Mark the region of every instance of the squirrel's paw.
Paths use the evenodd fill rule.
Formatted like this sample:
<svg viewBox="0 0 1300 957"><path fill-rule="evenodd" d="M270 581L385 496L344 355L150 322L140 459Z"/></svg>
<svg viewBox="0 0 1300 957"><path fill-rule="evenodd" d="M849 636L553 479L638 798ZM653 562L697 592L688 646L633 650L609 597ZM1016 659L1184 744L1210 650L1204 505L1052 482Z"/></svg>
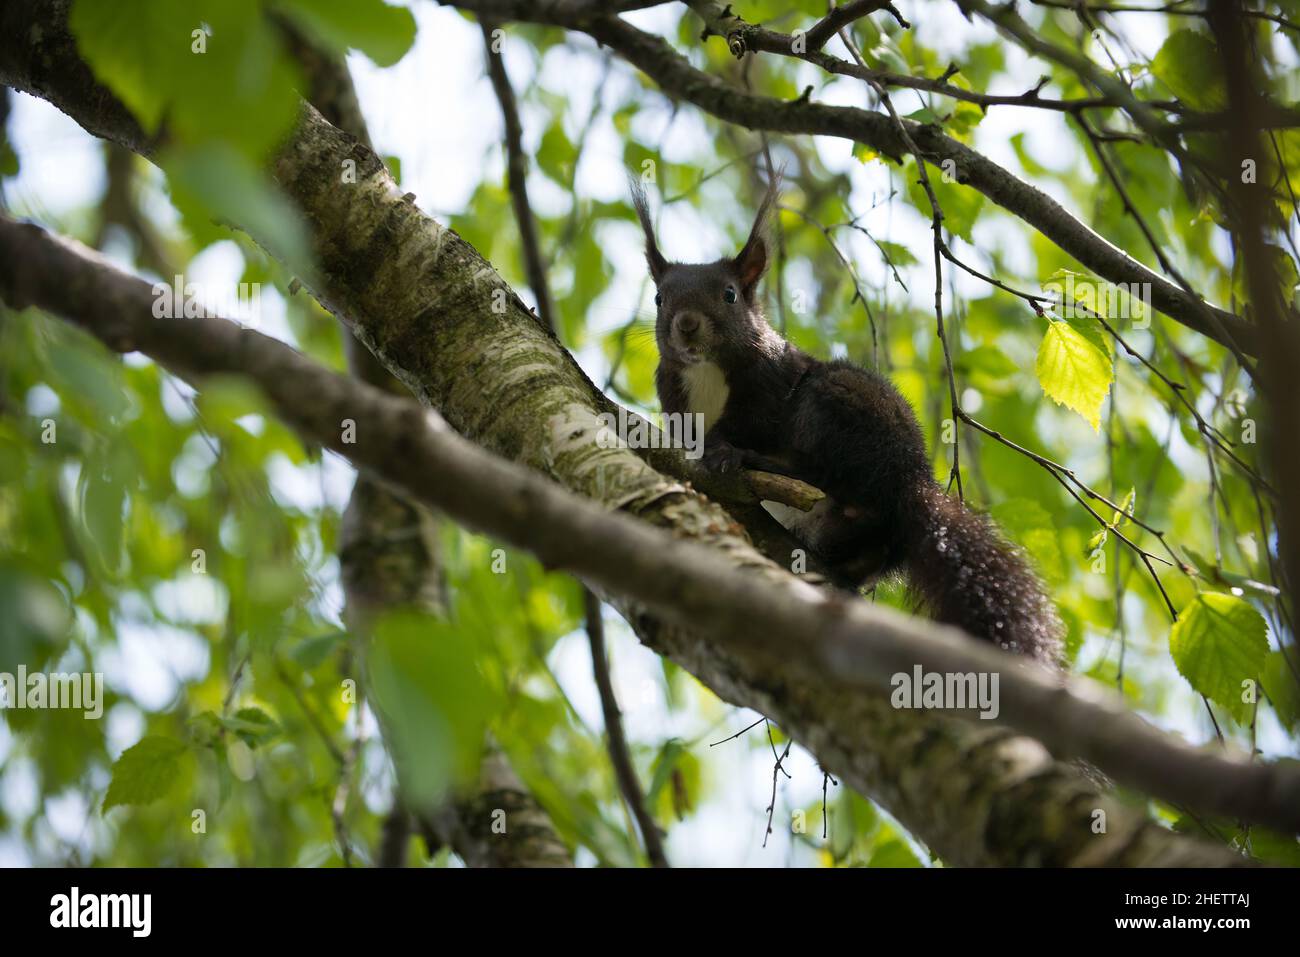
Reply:
<svg viewBox="0 0 1300 957"><path fill-rule="evenodd" d="M715 439L711 441L706 440L702 461L703 466L710 471L720 474L728 474L739 470L744 465L744 452L724 440Z"/></svg>

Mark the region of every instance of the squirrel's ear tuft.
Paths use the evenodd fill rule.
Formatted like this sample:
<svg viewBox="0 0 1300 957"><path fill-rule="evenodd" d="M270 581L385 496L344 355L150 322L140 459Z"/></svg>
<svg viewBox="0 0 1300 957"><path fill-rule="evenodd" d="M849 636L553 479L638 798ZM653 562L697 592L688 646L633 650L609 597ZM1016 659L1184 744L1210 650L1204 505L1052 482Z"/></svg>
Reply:
<svg viewBox="0 0 1300 957"><path fill-rule="evenodd" d="M766 236L768 218L779 194L783 171L778 171L772 178L757 212L749 237L745 245L733 261L742 285L742 291L747 299L751 296L754 288L765 271L768 263Z"/></svg>
<svg viewBox="0 0 1300 957"><path fill-rule="evenodd" d="M669 265L658 249L650 216L646 194L639 180L630 177L629 182L633 205L645 235L645 255L652 279L658 283Z"/></svg>

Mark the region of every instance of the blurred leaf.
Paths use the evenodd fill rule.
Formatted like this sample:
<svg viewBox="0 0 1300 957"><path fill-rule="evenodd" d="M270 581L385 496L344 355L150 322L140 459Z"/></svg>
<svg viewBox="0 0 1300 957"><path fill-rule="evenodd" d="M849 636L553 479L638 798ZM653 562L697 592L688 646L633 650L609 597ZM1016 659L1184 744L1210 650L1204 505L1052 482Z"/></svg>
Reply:
<svg viewBox="0 0 1300 957"><path fill-rule="evenodd" d="M1171 632L1170 650L1179 671L1197 691L1228 710L1240 721L1247 717L1251 709L1249 704L1243 701L1243 682L1259 680L1268 648L1265 621L1256 609L1242 599L1228 594L1205 592L1197 595L1182 611Z"/></svg>
<svg viewBox="0 0 1300 957"><path fill-rule="evenodd" d="M347 632L333 632L306 638L296 644L288 654L304 671L311 671L320 666L336 648L348 640Z"/></svg>
<svg viewBox="0 0 1300 957"><path fill-rule="evenodd" d="M281 729L278 723L261 709L254 707L245 707L236 711L234 715L222 719L222 724L226 729L235 733L248 747L253 748L263 745L280 733Z"/></svg>
<svg viewBox="0 0 1300 957"><path fill-rule="evenodd" d="M405 792L414 805L434 804L455 784L469 781L476 772L483 746L487 720L499 704L476 665L475 651L484 637L415 613L393 613L376 624L368 664L375 705L379 710Z"/></svg>
<svg viewBox="0 0 1300 957"><path fill-rule="evenodd" d="M65 596L49 582L18 568L0 564L0 608L5 609L0 616L0 670L13 675L21 663L33 669L44 664L50 657L65 646L72 619Z"/></svg>
<svg viewBox="0 0 1300 957"><path fill-rule="evenodd" d="M1178 99L1197 109L1211 111L1223 109L1227 104L1226 87L1218 67L1221 61L1216 45L1206 34L1191 30L1177 30L1169 35L1151 63L1151 72L1166 84Z"/></svg>
<svg viewBox="0 0 1300 957"><path fill-rule="evenodd" d="M1045 578L1053 582L1063 582L1067 577L1057 531L1052 517L1038 501L1022 498L1011 498L997 504L989 511L992 518L1018 543L1027 549Z"/></svg>
<svg viewBox="0 0 1300 957"><path fill-rule="evenodd" d="M984 205L984 196L974 189L956 182L947 182L945 178L947 171L946 167L930 165L927 170L929 181L943 215L943 227L966 241L972 241L972 230ZM904 173L907 178L909 199L918 212L928 220L931 216L931 204L913 160L909 158Z"/></svg>
<svg viewBox="0 0 1300 957"><path fill-rule="evenodd" d="M924 866L905 841L900 838L892 838L879 844L873 852L866 866L873 868L912 868Z"/></svg>
<svg viewBox="0 0 1300 957"><path fill-rule="evenodd" d="M345 53L349 49L359 49L381 68L391 66L399 61L413 45L416 33L416 21L411 12L405 8L392 6L379 0L278 0L277 6L288 14L318 40L339 53Z"/></svg>
<svg viewBox="0 0 1300 957"><path fill-rule="evenodd" d="M116 806L146 804L164 796L175 783L179 773L181 760L189 753L184 742L159 736L147 736L124 752L113 766L110 784L103 803L104 812Z"/></svg>
<svg viewBox="0 0 1300 957"><path fill-rule="evenodd" d="M1269 652L1265 658L1261 674L1261 684L1281 723L1289 730L1295 731L1300 719L1300 680L1286 658L1287 652L1275 650ZM1293 649L1290 654L1295 654Z"/></svg>
<svg viewBox="0 0 1300 957"><path fill-rule="evenodd" d="M225 231L212 232L206 223L216 219L238 224L274 252L297 275L309 278L314 272L307 234L297 210L275 185L271 178L246 157L225 145L213 145L200 148L170 150L161 161L172 185L174 203L201 234L207 228L211 238L225 237Z"/></svg>
<svg viewBox="0 0 1300 957"><path fill-rule="evenodd" d="M298 113L298 72L283 51L257 0L76 0L68 20L79 50L99 79L121 98L150 134L158 131L165 117L170 140L183 144L222 142L250 159L261 159L288 132Z"/></svg>

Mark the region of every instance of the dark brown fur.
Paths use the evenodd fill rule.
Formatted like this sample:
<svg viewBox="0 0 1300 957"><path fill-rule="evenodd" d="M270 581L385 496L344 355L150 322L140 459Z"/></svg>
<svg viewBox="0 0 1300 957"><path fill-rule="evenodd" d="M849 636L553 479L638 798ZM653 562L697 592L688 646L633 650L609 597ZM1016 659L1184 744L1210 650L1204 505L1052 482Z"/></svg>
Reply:
<svg viewBox="0 0 1300 957"><path fill-rule="evenodd" d="M920 603L937 618L1012 651L1053 663L1059 659L1061 625L1053 605L1020 551L1005 541L992 523L946 495L933 478L922 431L912 408L887 378L844 361L819 361L782 339L762 316L755 291L768 262L763 228L779 184L773 183L763 202L748 240L737 256L706 264L672 263L659 253L643 191L633 186L634 202L645 233L647 261L657 289L658 392L665 412L692 413L689 378L710 362L718 368L727 388L725 405L704 438L704 466L724 472L739 468L767 469L796 477L825 490L830 500L792 529L846 583L860 585L903 571Z"/></svg>

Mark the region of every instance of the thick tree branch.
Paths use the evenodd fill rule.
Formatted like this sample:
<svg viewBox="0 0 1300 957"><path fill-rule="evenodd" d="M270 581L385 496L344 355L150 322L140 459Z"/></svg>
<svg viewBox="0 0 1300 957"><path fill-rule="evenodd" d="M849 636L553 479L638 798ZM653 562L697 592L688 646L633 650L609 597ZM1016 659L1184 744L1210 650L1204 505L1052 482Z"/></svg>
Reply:
<svg viewBox="0 0 1300 957"><path fill-rule="evenodd" d="M507 155L508 185L520 238L526 276L539 304L538 313L553 334L560 335L526 182L527 162L522 145L522 125L518 115L517 102L500 52L501 37L493 25L484 21L481 25L489 74L503 116L504 142ZM660 833L645 805L645 795L637 778L623 729L621 715L613 687L605 644L600 600L587 586L582 585L586 626L592 658L594 676L601 702L605 723L607 748L620 792L637 823L649 862L656 867L668 867Z"/></svg>
<svg viewBox="0 0 1300 957"><path fill-rule="evenodd" d="M1300 372L1300 316L1287 304L1291 292L1283 286L1269 238L1288 226L1278 221L1277 210L1265 183L1246 182L1241 177L1230 180L1237 248L1243 260L1251 306L1259 322L1262 342L1266 345L1264 391L1271 412L1273 431L1270 458L1280 496L1278 550L1286 578L1285 587L1294 601L1300 582L1300 392L1295 381ZM1239 0L1210 0L1209 17L1221 55L1233 123L1222 145L1227 155L1262 163L1269 152L1260 134L1266 84L1257 55L1251 48L1245 10Z"/></svg>
<svg viewBox="0 0 1300 957"><path fill-rule="evenodd" d="M573 867L572 856L557 835L550 819L520 780L503 753L497 747L489 747L480 767L479 778L474 792L422 819L421 825L430 848L444 844L454 849L468 867L547 868ZM504 812L507 826L503 834L492 826L499 817L499 812Z"/></svg>
<svg viewBox="0 0 1300 957"><path fill-rule="evenodd" d="M1180 804L1294 831L1300 828L1300 774L1286 766L1249 763L1177 743L1128 711L1119 699L1090 682L1068 679L974 641L951 628L921 622L846 596L828 594L755 561L745 574L720 551L670 537L644 523L576 498L527 470L491 455L452 432L436 414L323 369L275 340L217 319L154 319L150 285L123 273L92 252L32 227L0 219L0 294L15 307L31 303L77 320L116 351L142 351L193 380L216 374L245 374L263 390L279 415L299 431L468 525L533 551L550 566L571 570L614 594L633 597L673 627L711 636L684 657L726 695L743 686L755 689L736 697L773 701L774 718L836 757L827 770L848 764L847 779L866 787L862 764L850 760L856 727L852 722L784 720L811 697L846 708L851 719L874 718L902 736L919 735L943 753L964 736L950 720L879 707L892 676L918 667L943 673L990 673L1000 675L1002 719L1039 736L1059 753L1086 759L1123 782ZM1130 861L1134 851L1170 862L1230 863L1235 857L1225 849L1198 846L1149 824L1051 766L1033 742L982 730L962 756L980 754L1036 791L1051 781L1049 806L1021 805L1019 815L1048 815L1056 843L1026 845L1019 854L1047 854L1059 862ZM980 860L998 835L970 834L959 803L933 802L945 789L942 775L927 784L931 821L918 820L920 807L900 808L940 852L956 862ZM906 794L908 775L928 776L924 757L881 785L889 797ZM1087 807L1107 809L1108 834L1092 835ZM639 624L670 645L680 640L640 616ZM346 417L356 421L355 443L345 442L339 424ZM949 786L967 784L960 774Z"/></svg>
<svg viewBox="0 0 1300 957"><path fill-rule="evenodd" d="M370 476L359 473L342 519L339 537L339 561L345 597L345 618L352 633L365 636L376 617L400 609L411 609L442 618L449 610L437 520L431 511ZM572 866L572 857L546 813L519 778L500 749L489 744L484 756L476 792L459 795L437 812L442 838L470 867ZM369 147L372 142L345 62L311 43L292 23L282 18L278 22L309 82L309 100L335 125ZM350 374L374 386L406 397L410 393L344 326L345 347ZM399 866L404 859L412 812L425 819L427 808L406 808L398 795L383 832L384 842L379 858L390 866ZM493 811L508 808L516 825L501 833L492 831Z"/></svg>

